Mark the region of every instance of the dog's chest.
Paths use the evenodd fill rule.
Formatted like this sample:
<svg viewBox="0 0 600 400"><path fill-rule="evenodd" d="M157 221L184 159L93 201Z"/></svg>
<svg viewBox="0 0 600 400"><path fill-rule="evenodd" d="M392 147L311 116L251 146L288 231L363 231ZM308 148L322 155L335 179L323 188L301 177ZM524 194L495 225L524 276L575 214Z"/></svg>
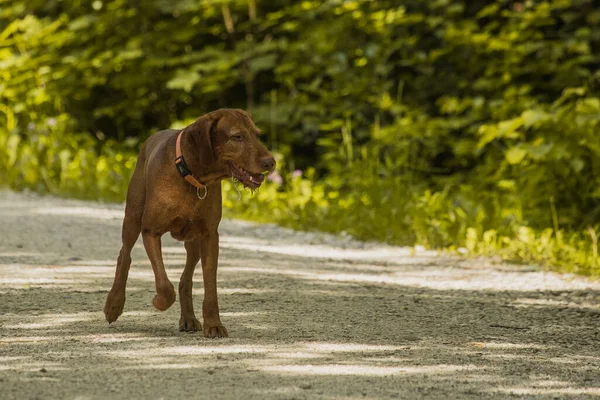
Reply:
<svg viewBox="0 0 600 400"><path fill-rule="evenodd" d="M196 228L193 219L184 217L176 217L171 223L169 227L169 231L174 239L184 241L191 240L199 234L199 229Z"/></svg>
<svg viewBox="0 0 600 400"><path fill-rule="evenodd" d="M202 204L195 204L192 206L185 206L178 209L176 214L177 216L172 219L168 229L175 240L187 241L192 240L201 234L202 229L206 226L206 222L207 214L210 214L209 209Z"/></svg>

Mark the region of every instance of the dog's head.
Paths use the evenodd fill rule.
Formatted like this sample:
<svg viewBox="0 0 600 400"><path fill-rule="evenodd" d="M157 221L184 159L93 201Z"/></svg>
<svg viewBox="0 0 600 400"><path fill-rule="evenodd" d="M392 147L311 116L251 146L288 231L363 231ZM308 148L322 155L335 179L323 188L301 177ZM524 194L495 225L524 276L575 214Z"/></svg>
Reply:
<svg viewBox="0 0 600 400"><path fill-rule="evenodd" d="M203 149L199 149L206 157L212 157L214 163L220 166L228 176L232 176L242 183L246 188L257 189L264 180L264 173L273 171L275 167L275 161L272 155L259 139L260 131L253 122L249 113L240 109L221 109L207 114L197 119L193 125L200 134L206 138L204 142ZM211 154L207 154L209 149Z"/></svg>

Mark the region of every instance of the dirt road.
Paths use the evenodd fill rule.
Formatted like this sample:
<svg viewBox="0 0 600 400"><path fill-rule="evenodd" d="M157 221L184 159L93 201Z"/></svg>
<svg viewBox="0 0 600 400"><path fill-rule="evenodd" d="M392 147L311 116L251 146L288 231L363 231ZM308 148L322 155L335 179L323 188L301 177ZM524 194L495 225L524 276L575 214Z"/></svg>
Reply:
<svg viewBox="0 0 600 400"><path fill-rule="evenodd" d="M483 261L466 261L430 252L356 242L347 238L292 231L272 226L233 221L222 222L219 283L222 318L232 338L219 340L204 339L200 334L178 332L178 303L162 314L152 307L153 275L140 240L134 249L125 312L117 322L108 327L101 312L107 290L111 284L119 245L123 205L110 205L0 192L0 399L196 399L372 399L587 398L600 397L600 282ZM170 280L177 284L185 256L182 244L164 236L163 250ZM195 307L199 311L202 295L201 274L196 270Z"/></svg>

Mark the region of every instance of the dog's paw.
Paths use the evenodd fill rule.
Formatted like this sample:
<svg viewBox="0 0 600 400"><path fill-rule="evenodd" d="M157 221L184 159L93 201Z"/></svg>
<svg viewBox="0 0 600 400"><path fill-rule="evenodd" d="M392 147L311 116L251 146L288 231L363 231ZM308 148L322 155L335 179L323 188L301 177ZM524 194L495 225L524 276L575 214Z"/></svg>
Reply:
<svg viewBox="0 0 600 400"><path fill-rule="evenodd" d="M193 332L200 331L202 330L202 326L200 322L196 319L196 317L192 315L192 316L181 317L179 323L179 327L180 331Z"/></svg>
<svg viewBox="0 0 600 400"><path fill-rule="evenodd" d="M163 311L167 310L175 301L175 295L171 298L166 297L156 294L153 299L152 303L158 310Z"/></svg>
<svg viewBox="0 0 600 400"><path fill-rule="evenodd" d="M158 310L163 311L167 310L176 300L176 296L173 285L169 283L170 286L162 287L154 297L152 301L153 304Z"/></svg>
<svg viewBox="0 0 600 400"><path fill-rule="evenodd" d="M109 292L106 301L104 308L104 312L106 320L110 324L118 319L118 318L122 313L124 308L125 298L125 293L117 293Z"/></svg>
<svg viewBox="0 0 600 400"><path fill-rule="evenodd" d="M226 328L223 325L211 326L209 324L205 323L204 330L203 330L205 338L224 338L228 337L228 333Z"/></svg>

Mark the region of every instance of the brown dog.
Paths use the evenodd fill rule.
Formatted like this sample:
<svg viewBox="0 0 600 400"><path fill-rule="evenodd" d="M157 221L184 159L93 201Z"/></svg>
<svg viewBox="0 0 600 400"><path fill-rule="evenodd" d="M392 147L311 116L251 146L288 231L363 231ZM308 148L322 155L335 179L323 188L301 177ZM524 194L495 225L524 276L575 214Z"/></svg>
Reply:
<svg viewBox="0 0 600 400"><path fill-rule="evenodd" d="M202 116L182 130L163 130L151 136L142 146L136 167L129 185L122 231L122 247L118 258L114 283L107 297L104 311L107 322L112 323L122 314L125 301L125 288L131 261L130 253L141 232L145 249L151 262L155 278L156 294L152 304L161 311L168 309L176 299L174 287L166 275L161 248L161 236L169 231L175 239L183 241L187 254L186 263L179 285L179 295L181 308L180 331L193 331L202 330L201 324L195 317L192 298L192 278L196 264L201 259L204 284L203 318L204 324L204 335L211 338L228 336L226 328L221 324L217 296L217 269L219 246L218 228L222 214L221 180L232 175L245 186L256 190L264 180L263 173L274 170L275 161L272 155L258 139L258 130L247 112L236 109L221 109Z"/></svg>

